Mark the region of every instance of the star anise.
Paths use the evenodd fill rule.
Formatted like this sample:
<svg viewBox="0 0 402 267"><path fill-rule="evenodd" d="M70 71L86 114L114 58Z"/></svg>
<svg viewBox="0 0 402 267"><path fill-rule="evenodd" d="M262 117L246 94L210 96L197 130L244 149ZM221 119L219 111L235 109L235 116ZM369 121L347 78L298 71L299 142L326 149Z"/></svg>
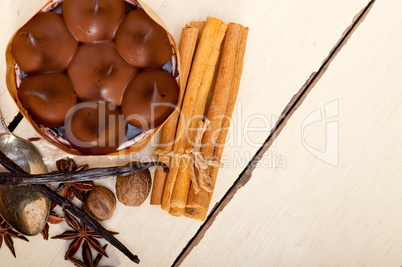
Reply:
<svg viewBox="0 0 402 267"><path fill-rule="evenodd" d="M77 259L72 257L68 258L75 266L80 267L97 267L99 264L103 256L102 254L98 253L95 259L93 261L93 258L92 253L87 241L85 240L82 247L82 255L83 261ZM105 250L107 246L107 244L102 248Z"/></svg>
<svg viewBox="0 0 402 267"><path fill-rule="evenodd" d="M48 240L49 234L49 223L52 224L59 224L64 221L64 218L59 215L54 211L52 210L56 207L56 203L52 201L51 202L51 206L49 215L46 223L44 228L41 233L44 239L47 240Z"/></svg>
<svg viewBox="0 0 402 267"><path fill-rule="evenodd" d="M74 240L70 244L68 249L65 255L66 260L74 256L78 250L84 240L86 240L91 247L96 251L104 256L108 257L105 250L95 238L103 238L97 232L89 229L84 222L80 222L66 211L64 211L66 223L74 230L67 231L59 235L52 237L54 239ZM117 232L109 231L112 234L118 234Z"/></svg>
<svg viewBox="0 0 402 267"><path fill-rule="evenodd" d="M63 197L64 197L71 201L75 197L81 201L83 200L87 191L97 188L91 180L87 182L67 183L61 183L55 191L59 192L63 191ZM77 172L89 169L89 165L85 165L77 166L74 160L70 158L65 158L67 159L62 159L57 161L56 166L59 172Z"/></svg>
<svg viewBox="0 0 402 267"><path fill-rule="evenodd" d="M17 238L29 242L29 240L23 235L12 230L12 228L1 216L0 219L0 249L4 238L5 243L12 253L15 258L16 256L12 238Z"/></svg>

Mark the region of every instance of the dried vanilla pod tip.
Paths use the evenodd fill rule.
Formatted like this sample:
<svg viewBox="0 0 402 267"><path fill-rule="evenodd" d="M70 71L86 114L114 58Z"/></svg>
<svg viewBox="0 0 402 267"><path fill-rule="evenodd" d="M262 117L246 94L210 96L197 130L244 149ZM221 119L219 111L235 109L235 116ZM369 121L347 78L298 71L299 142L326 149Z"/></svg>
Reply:
<svg viewBox="0 0 402 267"><path fill-rule="evenodd" d="M126 12L125 6L123 0L64 0L62 7L62 11L65 22L72 33L80 42L96 42L100 41L113 40L115 36L115 33Z"/></svg>
<svg viewBox="0 0 402 267"><path fill-rule="evenodd" d="M68 68L67 73L71 80L75 90L78 96L81 101L108 101L120 106L125 88L134 75L138 72L138 69L126 62L118 53L113 42L103 42L99 43L82 44L78 49L70 63Z"/></svg>
<svg viewBox="0 0 402 267"><path fill-rule="evenodd" d="M127 132L127 125L121 113L120 109L111 103L100 101L102 102L83 102L76 105L69 113L65 125L66 136L72 146L82 153L90 155L100 155L112 153L123 143Z"/></svg>
<svg viewBox="0 0 402 267"><path fill-rule="evenodd" d="M142 10L134 10L127 14L117 30L115 40L117 49L120 53L129 63L138 68L149 69L159 68L165 65L171 58L173 54L173 49L170 43L166 30L151 18Z"/></svg>
<svg viewBox="0 0 402 267"><path fill-rule="evenodd" d="M70 81L65 74L59 73L48 73L50 74L30 75L23 79L18 91L18 96L20 101L23 106L35 120L37 122L47 127L54 128L62 126L69 111L69 110L75 106L78 100Z"/></svg>
<svg viewBox="0 0 402 267"><path fill-rule="evenodd" d="M150 192L152 181L150 172L147 168L146 170L140 171L124 177L118 176L116 179L116 193L118 200L122 203L127 206L140 206L147 198Z"/></svg>
<svg viewBox="0 0 402 267"><path fill-rule="evenodd" d="M116 198L113 192L106 187L97 185L96 188L88 192L85 198L83 203L85 210L90 216L99 221L103 221L111 218L116 208Z"/></svg>
<svg viewBox="0 0 402 267"><path fill-rule="evenodd" d="M161 69L156 70L151 70L143 71L137 74L128 85L123 96L122 107L122 112L129 123L141 129L152 129L162 124L170 115L175 110L179 95L179 87L176 81L169 72Z"/></svg>
<svg viewBox="0 0 402 267"><path fill-rule="evenodd" d="M46 72L63 72L67 67L79 44L66 26L61 15L51 12L43 12L36 15L16 33L11 45L12 52L15 59L20 68L25 72L31 74L36 74Z"/></svg>

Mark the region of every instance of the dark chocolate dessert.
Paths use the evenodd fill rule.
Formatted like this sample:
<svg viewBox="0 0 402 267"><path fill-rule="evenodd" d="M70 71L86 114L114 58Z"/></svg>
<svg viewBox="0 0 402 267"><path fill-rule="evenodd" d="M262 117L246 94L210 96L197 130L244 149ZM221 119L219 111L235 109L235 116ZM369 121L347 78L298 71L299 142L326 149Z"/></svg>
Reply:
<svg viewBox="0 0 402 267"><path fill-rule="evenodd" d="M119 109L114 104L105 102L83 102L76 105L69 114L65 124L65 129L67 138L75 148L85 154L99 155L108 154L116 150L124 141L127 131L127 125Z"/></svg>
<svg viewBox="0 0 402 267"><path fill-rule="evenodd" d="M50 12L44 12L36 15L17 32L12 42L12 49L14 57L17 63L22 70L27 73L61 72L65 71L78 46L78 42L72 35L64 23L62 16L58 14Z"/></svg>
<svg viewBox="0 0 402 267"><path fill-rule="evenodd" d="M127 14L127 15L120 25L116 34L116 44L117 48L123 57L134 66L140 68L149 69L160 68L168 62L172 56L173 52L167 35L165 30L148 16L143 10L134 10Z"/></svg>
<svg viewBox="0 0 402 267"><path fill-rule="evenodd" d="M179 92L176 50L174 42L165 29L151 18L136 0L60 0L51 3L19 29L11 42L11 53L14 59L15 81L16 95L23 108L23 112L38 131L42 132L44 137L69 152L96 155L113 153L121 149L125 149L135 144L136 136L142 134L147 137L147 131L163 124L173 111L178 102Z"/></svg>
<svg viewBox="0 0 402 267"><path fill-rule="evenodd" d="M36 121L44 126L53 128L63 126L66 116L70 109L76 105L78 100L70 81L65 74L59 73L48 73L50 74L30 75L23 80L19 88L18 93L19 98L22 104Z"/></svg>
<svg viewBox="0 0 402 267"><path fill-rule="evenodd" d="M83 42L93 42L109 40L113 40L117 29L120 23L124 17L126 12L124 4L122 0L64 0L62 8L63 16L66 24L78 41Z"/></svg>
<svg viewBox="0 0 402 267"><path fill-rule="evenodd" d="M67 72L74 86L76 92L81 101L98 101L102 100L112 102L119 106L121 105L124 90L131 79L139 70L132 66L123 59L116 50L114 42L103 42L101 43L89 43L81 45L75 54L68 68Z"/></svg>
<svg viewBox="0 0 402 267"><path fill-rule="evenodd" d="M148 70L141 72L135 76L126 89L123 97L122 110L123 113L129 123L139 128L145 129L149 129L157 127L165 121L173 111L178 100L179 87L171 74L164 70L159 69L157 70Z"/></svg>

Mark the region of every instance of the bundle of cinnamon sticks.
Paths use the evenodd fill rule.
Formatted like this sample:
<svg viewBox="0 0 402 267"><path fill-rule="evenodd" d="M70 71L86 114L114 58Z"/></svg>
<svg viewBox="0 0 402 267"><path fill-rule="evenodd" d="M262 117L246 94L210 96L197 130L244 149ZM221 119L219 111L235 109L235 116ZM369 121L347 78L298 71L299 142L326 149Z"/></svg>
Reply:
<svg viewBox="0 0 402 267"><path fill-rule="evenodd" d="M170 171L167 175L162 169L158 167L155 176L151 198L151 205L159 205L174 216L184 216L203 221L206 217L211 200L214 187L233 111L239 90L248 33L248 28L236 23L227 24L216 18L208 17L205 22L192 22L183 29L179 47L179 52L181 56L181 84L186 86L180 98L181 108L176 110L164 126L162 131L159 161L170 166Z"/></svg>

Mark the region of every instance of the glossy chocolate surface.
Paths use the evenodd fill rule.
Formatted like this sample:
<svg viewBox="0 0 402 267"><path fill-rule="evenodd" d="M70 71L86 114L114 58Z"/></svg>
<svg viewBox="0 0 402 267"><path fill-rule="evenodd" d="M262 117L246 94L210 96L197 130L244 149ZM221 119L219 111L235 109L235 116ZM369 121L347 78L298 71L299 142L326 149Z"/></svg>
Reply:
<svg viewBox="0 0 402 267"><path fill-rule="evenodd" d="M168 36L164 28L151 19L143 10L134 10L127 14L117 30L115 40L117 49L120 53L129 63L138 68L149 69L159 68L166 64L171 59L173 52Z"/></svg>
<svg viewBox="0 0 402 267"><path fill-rule="evenodd" d="M44 12L36 15L16 33L11 45L12 50L15 60L23 71L30 74L34 74L46 72L64 72L78 46L78 43L66 26L61 15L50 12Z"/></svg>
<svg viewBox="0 0 402 267"><path fill-rule="evenodd" d="M139 128L146 129L151 129L160 125L168 118L175 108L179 95L179 87L176 81L169 72L159 69L157 70L149 70L138 73L128 85L123 96L122 111L127 121L131 124Z"/></svg>
<svg viewBox="0 0 402 267"><path fill-rule="evenodd" d="M64 19L68 27L76 38L81 42L95 42L109 40L113 40L117 29L124 16L126 11L124 3L122 0L64 0L62 7L62 11Z"/></svg>
<svg viewBox="0 0 402 267"><path fill-rule="evenodd" d="M119 107L121 104L123 93L127 85L132 78L139 70L127 63L118 53L113 42L104 42L102 43L82 44L77 51L72 60L68 68L67 72L73 84L78 97L83 101L99 101L103 100L114 103Z"/></svg>
<svg viewBox="0 0 402 267"><path fill-rule="evenodd" d="M108 154L114 152L124 141L127 131L127 126L119 108L117 108L114 104L105 102L83 102L76 105L73 110L69 113L65 126L65 130L67 138L75 149L85 154L98 155Z"/></svg>
<svg viewBox="0 0 402 267"><path fill-rule="evenodd" d="M179 87L176 81L177 71L177 63L173 55L173 46L165 29L148 16L139 4L135 4L121 0L66 0L49 11L39 13L17 32L11 44L11 51L19 68L15 68L17 85L20 76L24 77L21 86L17 89L19 100L30 116L32 122L38 123L40 130L47 139L53 141L62 147L66 147L67 152L95 155L103 155L115 152L122 143L124 149L135 143L134 138L144 130L155 128L163 123L170 115L176 106L179 95Z"/></svg>
<svg viewBox="0 0 402 267"><path fill-rule="evenodd" d="M23 79L18 91L18 97L24 107L35 120L37 122L47 127L53 128L62 126L70 109L75 106L78 100L70 81L65 74L59 73L48 73L50 74L31 75Z"/></svg>

